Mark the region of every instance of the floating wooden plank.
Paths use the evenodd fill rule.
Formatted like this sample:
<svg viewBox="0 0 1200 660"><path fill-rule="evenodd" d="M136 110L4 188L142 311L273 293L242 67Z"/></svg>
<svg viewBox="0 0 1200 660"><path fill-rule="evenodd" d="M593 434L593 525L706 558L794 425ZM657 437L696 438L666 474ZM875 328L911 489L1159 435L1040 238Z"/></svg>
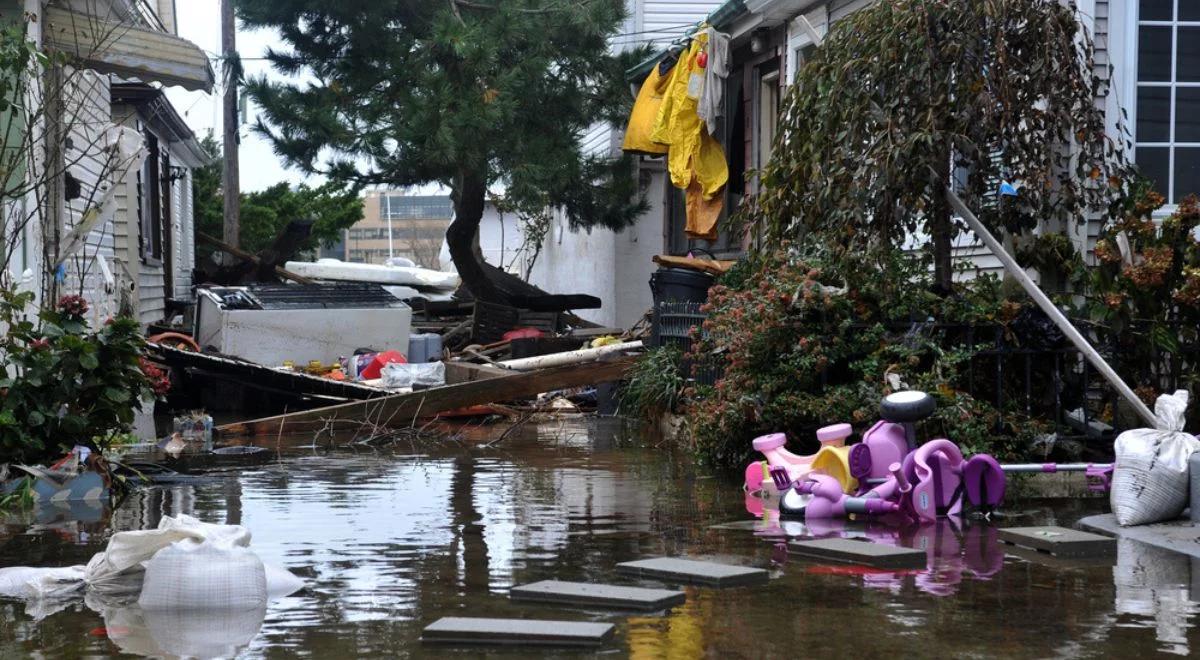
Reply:
<svg viewBox="0 0 1200 660"><path fill-rule="evenodd" d="M1076 557L1083 558L1113 555L1116 551L1116 539L1110 537L1057 526L1029 527L999 529L999 539L1006 543L1039 551L1062 557Z"/></svg>
<svg viewBox="0 0 1200 660"><path fill-rule="evenodd" d="M769 576L768 572L763 569L670 557L659 557L616 564L616 568L618 572L640 576L656 578L671 582L697 584L720 587L745 585L766 582Z"/></svg>
<svg viewBox="0 0 1200 660"><path fill-rule="evenodd" d="M602 623L544 620L482 618L466 617L444 617L425 628L421 637L423 642L486 644L567 646L599 646L612 637L615 628L612 624Z"/></svg>
<svg viewBox="0 0 1200 660"><path fill-rule="evenodd" d="M665 609L684 603L687 596L683 591L602 584L547 580L511 588L510 599L518 600L651 611Z"/></svg>
<svg viewBox="0 0 1200 660"><path fill-rule="evenodd" d="M927 562L926 553L920 550L893 546L861 540L836 538L805 541L795 541L788 544L789 553L815 559L870 566L879 568L912 569L924 568Z"/></svg>
<svg viewBox="0 0 1200 660"><path fill-rule="evenodd" d="M323 429L357 428L365 421L383 427L408 427L418 418L435 416L439 413L466 407L529 397L548 391L620 380L636 361L632 356L618 356L612 360L575 364L434 388L408 393L388 396L225 425L216 429L222 437L270 436Z"/></svg>

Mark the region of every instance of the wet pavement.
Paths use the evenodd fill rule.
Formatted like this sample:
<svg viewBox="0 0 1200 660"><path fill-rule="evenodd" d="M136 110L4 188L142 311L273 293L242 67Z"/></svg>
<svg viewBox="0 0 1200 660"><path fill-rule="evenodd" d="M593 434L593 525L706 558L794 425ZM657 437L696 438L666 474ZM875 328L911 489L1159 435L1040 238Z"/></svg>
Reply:
<svg viewBox="0 0 1200 660"><path fill-rule="evenodd" d="M115 657L123 654L300 657L529 656L530 651L421 646L420 629L443 616L553 618L617 623L617 637L599 653L644 658L829 656L833 657L1087 657L1190 653L1199 648L1200 564L1184 556L1122 539L1116 561L1071 562L1000 545L994 526L968 520L949 520L921 528L829 521L812 525L780 522L759 502L745 499L738 482L712 477L683 457L632 438L613 420L581 420L524 427L493 448L480 446L503 432L497 427L472 430L464 441L422 451L406 442L387 449L300 448L311 441L281 442L282 452L242 469L225 462L207 478L138 491L114 510L82 508L11 516L0 522L0 565L57 566L84 563L104 546L111 532L155 527L164 515L191 514L207 522L243 524L253 532L252 548L267 562L282 564L306 580L309 587L260 611L227 618L198 613L167 618L147 616L134 606L78 600L55 612L0 600L0 657ZM772 569L767 585L725 589L685 587L689 600L667 613L633 614L508 601L511 587L549 578L663 586L653 581L622 578L613 569L619 563L661 554L711 558ZM781 533L816 538L860 536L927 552L927 565L917 570L885 570L799 560L776 547ZM1071 524L1104 509L1104 500L1011 502L1000 525ZM537 650L538 655L576 657L597 651Z"/></svg>

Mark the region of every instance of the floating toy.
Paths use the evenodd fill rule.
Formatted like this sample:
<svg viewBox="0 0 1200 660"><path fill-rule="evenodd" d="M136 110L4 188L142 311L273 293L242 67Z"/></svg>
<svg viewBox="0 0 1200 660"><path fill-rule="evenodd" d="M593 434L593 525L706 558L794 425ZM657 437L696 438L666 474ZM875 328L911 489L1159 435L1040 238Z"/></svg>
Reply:
<svg viewBox="0 0 1200 660"><path fill-rule="evenodd" d="M853 493L858 487L857 479L853 476L850 467L851 448L845 446L845 441L853 432L851 425L842 423L824 427L817 431L816 436L822 447L812 455L800 455L792 453L785 448L787 437L782 433L765 435L755 439L752 444L755 450L761 452L766 460L748 464L745 473L745 489L750 492L758 491L766 484L771 483L769 473L771 467L784 468L792 481L799 481L812 472L817 471L837 479L844 493Z"/></svg>
<svg viewBox="0 0 1200 660"><path fill-rule="evenodd" d="M948 515L959 515L967 504L989 511L1002 501L1005 490L1005 468L989 455L977 455L967 459L956 444L947 439L936 439L917 446L915 424L935 412L935 400L923 392L901 391L884 398L879 409L883 418L864 434L862 442L846 448L845 440L853 431L847 423L823 428L817 433L824 446L811 456L799 456L786 451L784 434L764 436L754 440L754 448L764 453L766 461L749 465L745 474L747 490L763 490L769 484L780 493L779 515L807 520L856 514L877 515L896 513L923 524Z"/></svg>

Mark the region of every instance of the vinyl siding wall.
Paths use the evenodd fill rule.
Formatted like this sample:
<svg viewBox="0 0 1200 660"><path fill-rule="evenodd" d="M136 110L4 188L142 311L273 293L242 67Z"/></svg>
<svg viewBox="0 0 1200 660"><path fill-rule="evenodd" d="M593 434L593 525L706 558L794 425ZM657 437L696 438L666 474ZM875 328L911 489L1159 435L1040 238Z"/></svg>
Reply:
<svg viewBox="0 0 1200 660"><path fill-rule="evenodd" d="M62 152L67 171L80 183L79 197L66 202L63 208L62 236L66 236L81 220L85 210L102 196L101 182L111 183L105 168L110 169L104 153L107 133L110 126L110 92L107 77L86 70L78 71L68 69L64 74L63 100L64 114L63 124L68 142ZM114 291L107 290L98 260L102 258L109 267L113 268L116 246L113 217L103 217L87 236L85 246L66 261L67 275L61 289L64 294L81 294L89 301L93 322L100 321L117 312Z"/></svg>

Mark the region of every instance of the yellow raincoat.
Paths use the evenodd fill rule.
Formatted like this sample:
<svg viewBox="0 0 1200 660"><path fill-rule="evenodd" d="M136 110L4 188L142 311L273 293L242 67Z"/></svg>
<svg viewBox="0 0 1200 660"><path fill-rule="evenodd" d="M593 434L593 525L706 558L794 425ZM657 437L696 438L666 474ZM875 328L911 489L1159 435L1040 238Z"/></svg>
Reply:
<svg viewBox="0 0 1200 660"><path fill-rule="evenodd" d="M630 118L625 133L622 149L627 152L651 155L659 155L668 153L667 145L654 142L649 137L654 127L670 77L659 75L659 67L655 65L643 83L631 112Z"/></svg>
<svg viewBox="0 0 1200 660"><path fill-rule="evenodd" d="M694 176L699 182L706 199L714 197L726 184L729 174L725 155L719 143L709 135L697 113L698 101L704 78L704 70L696 64L696 55L707 47L707 34L703 32L696 35L687 51L672 70L667 89L650 137L655 142L669 145L668 166L672 181L676 187L688 189Z"/></svg>

